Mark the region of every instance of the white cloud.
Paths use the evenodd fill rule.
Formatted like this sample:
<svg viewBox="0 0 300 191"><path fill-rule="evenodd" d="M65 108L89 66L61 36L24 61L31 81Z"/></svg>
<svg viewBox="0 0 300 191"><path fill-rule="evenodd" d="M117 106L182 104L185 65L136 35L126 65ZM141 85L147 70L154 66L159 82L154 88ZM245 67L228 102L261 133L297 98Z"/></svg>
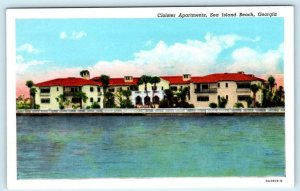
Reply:
<svg viewBox="0 0 300 191"><path fill-rule="evenodd" d="M78 40L87 36L87 33L83 31L79 31L81 32L73 32L69 34L68 34L65 32L61 32L60 35L60 39L65 40Z"/></svg>
<svg viewBox="0 0 300 191"><path fill-rule="evenodd" d="M23 74L28 68L32 66L46 64L46 63L50 63L50 61L44 60L37 60L25 61L24 57L21 55L17 55L16 58L16 73L19 74Z"/></svg>
<svg viewBox="0 0 300 191"><path fill-rule="evenodd" d="M28 43L25 44L21 45L18 47L17 46L17 50L16 48L17 52L21 52L34 53L39 53L39 50L33 47L34 46Z"/></svg>
<svg viewBox="0 0 300 191"><path fill-rule="evenodd" d="M134 53L134 59L125 61L115 60L110 62L104 61L100 61L88 69L94 73L100 74L104 73L114 77L122 75L128 75L139 76L144 74L155 75L173 75L177 74L188 73L196 75L210 73L212 68L217 67L217 59L220 53L225 49L234 46L236 42L244 38L234 34L215 36L208 33L203 41L195 40L188 40L183 43L177 43L170 45L163 41L158 42L152 50L144 50Z"/></svg>
<svg viewBox="0 0 300 191"><path fill-rule="evenodd" d="M263 74L272 74L283 73L283 72L280 65L283 59L283 44L282 44L275 50L269 50L265 52L260 52L256 50L252 49L248 47L244 47L237 49L232 53L233 63L233 64L228 67L228 71L230 71L234 72L242 70L248 72L246 73Z"/></svg>
<svg viewBox="0 0 300 191"><path fill-rule="evenodd" d="M60 39L62 39L63 40L67 38L67 34L65 32L61 32L60 35Z"/></svg>

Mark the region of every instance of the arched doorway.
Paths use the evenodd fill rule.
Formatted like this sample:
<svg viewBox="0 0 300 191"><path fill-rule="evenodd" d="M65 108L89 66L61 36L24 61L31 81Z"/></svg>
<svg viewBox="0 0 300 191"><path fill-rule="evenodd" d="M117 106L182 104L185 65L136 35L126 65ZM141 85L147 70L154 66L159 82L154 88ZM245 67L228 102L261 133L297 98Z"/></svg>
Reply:
<svg viewBox="0 0 300 191"><path fill-rule="evenodd" d="M147 95L144 99L144 103L145 105L149 105L150 103L150 97L148 96Z"/></svg>
<svg viewBox="0 0 300 191"><path fill-rule="evenodd" d="M159 100L160 101L158 96L157 95L153 97L153 103L155 104L159 104Z"/></svg>
<svg viewBox="0 0 300 191"><path fill-rule="evenodd" d="M142 98L139 96L138 95L135 99L135 100L136 103L134 104L138 105L142 105Z"/></svg>

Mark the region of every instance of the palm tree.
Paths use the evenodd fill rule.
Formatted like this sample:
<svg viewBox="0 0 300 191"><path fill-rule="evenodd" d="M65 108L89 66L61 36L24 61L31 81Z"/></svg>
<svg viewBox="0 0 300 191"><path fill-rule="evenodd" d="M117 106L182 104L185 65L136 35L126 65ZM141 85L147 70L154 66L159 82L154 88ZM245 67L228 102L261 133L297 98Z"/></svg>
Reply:
<svg viewBox="0 0 300 191"><path fill-rule="evenodd" d="M157 89L157 83L161 82L160 81L160 78L156 76L152 76L154 77L151 77L150 82L152 84L154 84L152 92L152 101L153 103L154 95L154 91L158 90Z"/></svg>
<svg viewBox="0 0 300 191"><path fill-rule="evenodd" d="M104 97L107 99L104 106L106 108L114 108L115 106L115 101L114 94L108 91L104 93Z"/></svg>
<svg viewBox="0 0 300 191"><path fill-rule="evenodd" d="M30 89L30 97L34 98L32 100L32 108L35 109L35 96L37 91L36 88L32 87Z"/></svg>
<svg viewBox="0 0 300 191"><path fill-rule="evenodd" d="M103 75L100 76L100 80L103 86L104 96L103 103L103 105L105 108L107 104L106 103L108 99L108 94L106 94L107 92L108 86L109 88L109 83L110 77L106 75L101 74Z"/></svg>
<svg viewBox="0 0 300 191"><path fill-rule="evenodd" d="M184 87L183 89L179 89L181 90L176 94L179 99L180 97L180 106L183 107L186 102L186 98L188 94L189 90L188 87Z"/></svg>
<svg viewBox="0 0 300 191"><path fill-rule="evenodd" d="M145 89L144 87L146 93L146 97L148 97L147 84L151 82L151 76L143 75L140 77L139 83L140 85L144 84L145 85ZM148 105L149 107L149 103L145 103Z"/></svg>
<svg viewBox="0 0 300 191"><path fill-rule="evenodd" d="M29 89L30 103L30 107L33 108L33 104L31 94L31 89L34 84L33 81L29 80L27 82L26 80L26 85Z"/></svg>
<svg viewBox="0 0 300 191"><path fill-rule="evenodd" d="M168 105L167 103L168 107L172 107L173 105L173 101L174 95L172 90L168 89L167 89L165 90L164 91L164 92L166 96L167 101Z"/></svg>
<svg viewBox="0 0 300 191"><path fill-rule="evenodd" d="M66 98L65 94L61 94L57 97L56 98L57 102L59 103L59 107L60 109L64 109L64 102Z"/></svg>
<svg viewBox="0 0 300 191"><path fill-rule="evenodd" d="M259 86L256 84L251 84L250 88L253 93L253 105L255 108L256 104L256 94L259 89Z"/></svg>
<svg viewBox="0 0 300 191"><path fill-rule="evenodd" d="M87 94L81 91L78 92L77 91L74 95L74 97L80 100L80 107L82 110L82 102L86 103L86 100L89 98L85 95Z"/></svg>
<svg viewBox="0 0 300 191"><path fill-rule="evenodd" d="M273 88L275 84L275 78L272 76L271 75L268 79L268 80L270 87L271 92L273 92Z"/></svg>

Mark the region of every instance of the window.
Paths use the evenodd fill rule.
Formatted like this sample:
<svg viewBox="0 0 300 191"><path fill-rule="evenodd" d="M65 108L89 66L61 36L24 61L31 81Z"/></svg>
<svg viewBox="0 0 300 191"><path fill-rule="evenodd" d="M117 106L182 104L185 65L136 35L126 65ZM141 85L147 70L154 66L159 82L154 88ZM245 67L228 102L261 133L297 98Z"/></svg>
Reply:
<svg viewBox="0 0 300 191"><path fill-rule="evenodd" d="M109 88L109 92L114 92L116 90L113 88Z"/></svg>
<svg viewBox="0 0 300 191"><path fill-rule="evenodd" d="M226 99L228 100L228 95L226 95Z"/></svg>
<svg viewBox="0 0 300 191"><path fill-rule="evenodd" d="M90 92L93 92L94 90L94 88L92 87L90 87Z"/></svg>
<svg viewBox="0 0 300 191"><path fill-rule="evenodd" d="M202 90L205 89L209 89L209 85L207 84L202 84Z"/></svg>
<svg viewBox="0 0 300 191"><path fill-rule="evenodd" d="M59 87L57 87L57 91L59 91Z"/></svg>
<svg viewBox="0 0 300 191"><path fill-rule="evenodd" d="M162 88L161 86L161 90L164 90L163 86Z"/></svg>
<svg viewBox="0 0 300 191"><path fill-rule="evenodd" d="M82 100L78 98L74 98L74 96L71 101L73 103L80 103L81 101Z"/></svg>
<svg viewBox="0 0 300 191"><path fill-rule="evenodd" d="M218 95L218 100L220 100L220 95Z"/></svg>
<svg viewBox="0 0 300 191"><path fill-rule="evenodd" d="M127 81L132 80L132 76L125 76L125 80Z"/></svg>
<svg viewBox="0 0 300 191"><path fill-rule="evenodd" d="M197 101L209 101L209 96L198 96L197 99Z"/></svg>
<svg viewBox="0 0 300 191"><path fill-rule="evenodd" d="M98 86L97 91L100 92L100 87L99 88Z"/></svg>
<svg viewBox="0 0 300 191"><path fill-rule="evenodd" d="M249 89L250 87L250 83L238 83L237 86L237 88Z"/></svg>
<svg viewBox="0 0 300 191"><path fill-rule="evenodd" d="M71 87L71 92L79 92L79 88L77 87Z"/></svg>
<svg viewBox="0 0 300 191"><path fill-rule="evenodd" d="M218 88L220 88L220 83L218 83Z"/></svg>
<svg viewBox="0 0 300 191"><path fill-rule="evenodd" d="M46 104L50 104L50 98L43 98L42 100L41 98L41 103Z"/></svg>
<svg viewBox="0 0 300 191"><path fill-rule="evenodd" d="M183 77L185 78L189 78L189 75L188 74L184 74Z"/></svg>
<svg viewBox="0 0 300 191"><path fill-rule="evenodd" d="M246 101L251 97L248 95L238 95L237 97L238 101Z"/></svg>
<svg viewBox="0 0 300 191"><path fill-rule="evenodd" d="M93 103L93 98L90 98L90 102Z"/></svg>
<svg viewBox="0 0 300 191"><path fill-rule="evenodd" d="M174 91L177 91L177 86L170 86L170 89Z"/></svg>
<svg viewBox="0 0 300 191"><path fill-rule="evenodd" d="M226 88L228 88L228 83L226 83Z"/></svg>
<svg viewBox="0 0 300 191"><path fill-rule="evenodd" d="M102 99L98 98L97 102L100 102L101 100Z"/></svg>
<svg viewBox="0 0 300 191"><path fill-rule="evenodd" d="M41 93L50 93L50 88L42 88L41 91Z"/></svg>

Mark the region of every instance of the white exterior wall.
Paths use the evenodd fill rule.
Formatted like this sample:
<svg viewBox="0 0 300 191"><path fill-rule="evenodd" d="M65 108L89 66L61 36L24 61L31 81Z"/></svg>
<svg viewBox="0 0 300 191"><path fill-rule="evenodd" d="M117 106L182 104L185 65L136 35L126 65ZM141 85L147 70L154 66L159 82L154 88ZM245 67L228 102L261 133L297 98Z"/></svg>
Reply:
<svg viewBox="0 0 300 191"><path fill-rule="evenodd" d="M41 88L46 88L48 87L44 87L38 88L40 87L35 87L37 91L36 93L35 102L36 104L40 105L40 109L59 109L59 104L56 99L60 94L63 94L63 87L61 86L53 86L48 88L50 88L50 93L41 93ZM48 98L50 99L50 103L41 103L41 99L46 99Z"/></svg>
<svg viewBox="0 0 300 191"><path fill-rule="evenodd" d="M83 109L87 107L87 106L91 106L93 104L91 103L95 102L99 103L100 107L103 108L103 100L102 91L103 93L101 86L100 88L100 92L98 92L98 86L92 85L84 85L86 86L82 86L82 92L86 93L86 95L88 98L86 101L86 103L83 102L82 105ZM93 87L93 92L90 91L90 88ZM93 102L89 101L91 100L89 99L92 98L93 98ZM100 98L100 102L99 102L98 102L98 98Z"/></svg>
<svg viewBox="0 0 300 191"><path fill-rule="evenodd" d="M160 82L156 84L157 88L157 90L162 90L169 89L169 81L163 80L165 79L160 78L161 81ZM154 84L147 83L147 91L152 91L152 86L154 86ZM143 84L139 85L138 86L138 90L140 91L144 91L145 89L145 85Z"/></svg>
<svg viewBox="0 0 300 191"><path fill-rule="evenodd" d="M59 103L56 99L59 95L63 94L63 86L54 86L50 87L50 93L42 93L41 95L41 88L48 88L46 87L35 87L37 91L36 93L36 97L35 98L36 104L40 105L40 109L59 109ZM103 91L101 86L100 88L100 92L98 92L98 86L95 86L87 85L82 87L82 92L86 93L87 98L86 103L82 103L83 108L87 108L86 107L91 105L90 98L93 98L93 102L97 102L100 97L100 101L99 105L103 108L103 97L102 93ZM65 97L71 102L68 106L65 106L66 110L68 108L72 108L72 105L76 105L79 106L79 104L75 104L71 103L72 97L74 96L69 96ZM50 103L41 103L41 99L43 99L44 98L48 98L50 99ZM90 87L91 87L95 88L93 92L90 91Z"/></svg>
<svg viewBox="0 0 300 191"><path fill-rule="evenodd" d="M196 93L194 92L194 88L195 88L193 83L190 84L191 96L190 103L194 105L196 107L209 107L209 104L214 102L214 103L218 104L218 96L226 98L227 95L228 97L228 101L226 105L226 108L233 108L235 104L235 103L239 102L243 104L245 108L247 105L246 101L238 101L238 95L248 95L253 98L253 94L251 90L249 88L248 91L239 91L237 88L237 82L229 81L223 81L218 83L221 85L217 88L217 93ZM260 103L262 102L262 92L260 89L256 94L256 101ZM209 101L197 101L197 96L207 96L209 97ZM257 84L258 86L262 86L260 81L254 81L250 83L253 84ZM226 82L228 85L228 87L226 87Z"/></svg>

